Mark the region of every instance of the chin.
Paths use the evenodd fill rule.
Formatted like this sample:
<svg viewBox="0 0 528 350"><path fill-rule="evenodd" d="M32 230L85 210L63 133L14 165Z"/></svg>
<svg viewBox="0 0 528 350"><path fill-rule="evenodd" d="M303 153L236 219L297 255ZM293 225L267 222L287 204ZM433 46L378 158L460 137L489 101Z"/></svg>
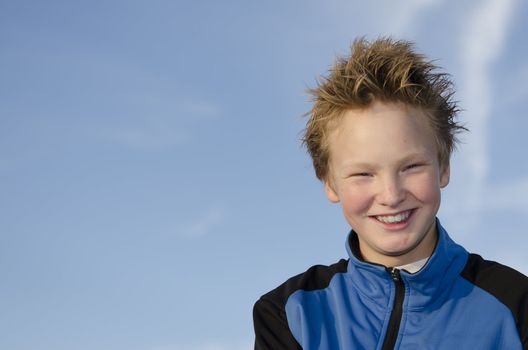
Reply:
<svg viewBox="0 0 528 350"><path fill-rule="evenodd" d="M411 240L407 239L402 242L394 242L391 244L385 244L381 246L383 254L393 257L400 257L410 253L414 251L419 250L419 246L422 241L424 237L419 238L421 239L413 239Z"/></svg>
<svg viewBox="0 0 528 350"><path fill-rule="evenodd" d="M384 255L392 257L402 257L414 251L415 247L410 247L406 248L390 249L389 249L383 252Z"/></svg>

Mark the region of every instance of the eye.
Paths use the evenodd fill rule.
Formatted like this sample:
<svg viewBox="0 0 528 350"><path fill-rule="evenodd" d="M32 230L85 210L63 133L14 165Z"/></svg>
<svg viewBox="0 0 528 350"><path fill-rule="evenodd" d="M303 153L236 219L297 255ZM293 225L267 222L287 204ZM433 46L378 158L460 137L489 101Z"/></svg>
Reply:
<svg viewBox="0 0 528 350"><path fill-rule="evenodd" d="M371 176L371 174L366 172L359 172L361 173L356 173L349 175L352 177L367 177Z"/></svg>
<svg viewBox="0 0 528 350"><path fill-rule="evenodd" d="M425 164L419 163L414 163L412 164L411 164L405 167L404 170L408 170L417 168L422 166Z"/></svg>

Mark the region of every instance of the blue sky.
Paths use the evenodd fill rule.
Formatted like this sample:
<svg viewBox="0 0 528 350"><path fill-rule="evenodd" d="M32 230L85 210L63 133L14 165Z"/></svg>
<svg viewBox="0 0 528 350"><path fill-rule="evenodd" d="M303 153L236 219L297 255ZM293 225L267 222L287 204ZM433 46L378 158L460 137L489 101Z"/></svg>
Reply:
<svg viewBox="0 0 528 350"><path fill-rule="evenodd" d="M0 236L0 348L17 350L36 349L219 350L252 348L251 309L255 299L287 278L317 263L329 264L345 256L344 242L348 229L338 207L327 202L299 140L309 102L304 90L331 66L336 54L345 54L354 37L387 35L415 41L418 49L451 73L458 89L462 121L471 129L453 159L451 184L445 189L439 217L454 239L489 259L499 260L528 274L528 236L523 222L528 212L527 120L524 116L528 94L527 4L519 0L452 1L265 1L28 1L0 2Z"/></svg>

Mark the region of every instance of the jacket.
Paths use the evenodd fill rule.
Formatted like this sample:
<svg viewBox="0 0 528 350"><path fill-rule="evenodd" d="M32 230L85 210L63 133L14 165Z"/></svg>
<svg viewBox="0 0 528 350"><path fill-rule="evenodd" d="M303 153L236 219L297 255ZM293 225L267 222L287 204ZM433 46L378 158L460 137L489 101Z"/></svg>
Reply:
<svg viewBox="0 0 528 350"><path fill-rule="evenodd" d="M513 350L528 349L528 278L522 274L497 262L487 261L478 255L469 253L461 246L455 243L437 220L438 241L433 254L422 269L412 275L405 271L365 262L360 259L357 235L352 230L347 239L348 260L342 260L330 266L317 265L290 279L274 290L261 297L254 306L255 349L262 350L303 349L307 350L342 349L386 350L391 349L473 349L477 350L496 349Z"/></svg>

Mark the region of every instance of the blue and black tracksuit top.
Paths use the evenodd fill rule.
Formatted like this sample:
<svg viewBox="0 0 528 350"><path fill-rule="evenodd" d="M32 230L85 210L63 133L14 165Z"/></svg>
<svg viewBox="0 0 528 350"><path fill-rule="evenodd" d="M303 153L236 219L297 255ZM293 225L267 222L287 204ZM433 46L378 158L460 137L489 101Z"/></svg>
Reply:
<svg viewBox="0 0 528 350"><path fill-rule="evenodd" d="M342 349L384 350L389 349L423 349L528 350L528 278L515 270L495 262L487 261L475 254L470 254L462 247L451 240L447 233L437 220L438 241L434 252L424 267L415 274L366 262L360 259L357 235L352 231L347 240L347 249L350 258L329 266L314 266L305 272L290 279L274 290L261 297L255 305L253 313L256 338L255 349L262 350L303 349L307 350Z"/></svg>

